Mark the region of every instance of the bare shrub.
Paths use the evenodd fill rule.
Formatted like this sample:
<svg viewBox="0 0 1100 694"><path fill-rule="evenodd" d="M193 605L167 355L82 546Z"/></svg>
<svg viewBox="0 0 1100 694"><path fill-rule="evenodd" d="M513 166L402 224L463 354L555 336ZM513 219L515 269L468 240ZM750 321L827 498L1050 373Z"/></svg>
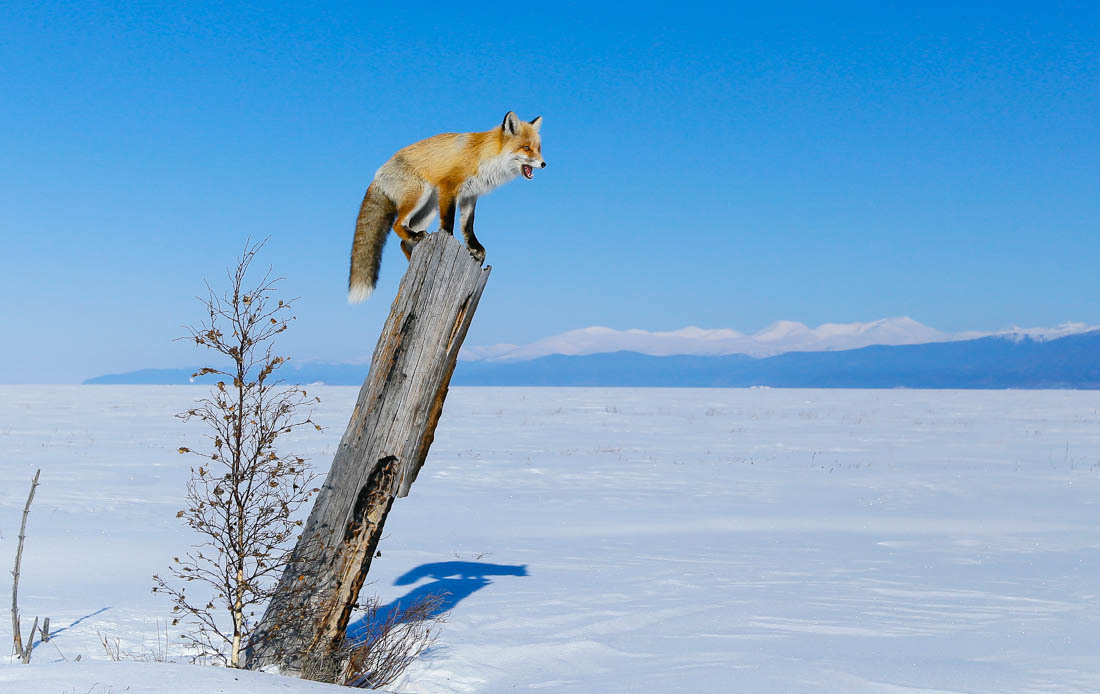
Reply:
<svg viewBox="0 0 1100 694"><path fill-rule="evenodd" d="M180 447L179 452L208 460L192 469L186 490L187 507L176 514L203 538L192 550L174 560L169 572L178 582L203 584L200 597L155 575L153 591L167 594L173 600L174 625L187 618L195 630L182 635L198 659L208 658L234 668L243 666L242 655L248 644L256 608L268 601L289 558L289 545L302 521L293 519L297 509L312 497L315 476L303 458L277 450L277 438L307 424L321 430L311 419L313 399L301 387L286 387L274 374L288 359L273 352L273 339L289 327L291 303L273 297L280 278L272 278L270 269L257 284L247 287L244 280L251 264L263 244L248 244L236 265L227 272L230 288L220 295L207 285L207 297L202 300L208 318L197 326L191 326L185 339L213 351L218 360L230 363L227 367L204 367L193 375L222 377L207 397L177 417L185 421L197 420L205 426L207 443L200 448ZM228 615L230 627L224 627L218 615Z"/></svg>
<svg viewBox="0 0 1100 694"><path fill-rule="evenodd" d="M444 597L438 593L419 597L406 608L399 607L381 615L379 600L375 595L359 605L366 611L362 620L366 627L354 641L347 642L343 654L343 667L337 682L346 686L367 689L383 687L395 681L410 664L437 642L441 624L445 622Z"/></svg>

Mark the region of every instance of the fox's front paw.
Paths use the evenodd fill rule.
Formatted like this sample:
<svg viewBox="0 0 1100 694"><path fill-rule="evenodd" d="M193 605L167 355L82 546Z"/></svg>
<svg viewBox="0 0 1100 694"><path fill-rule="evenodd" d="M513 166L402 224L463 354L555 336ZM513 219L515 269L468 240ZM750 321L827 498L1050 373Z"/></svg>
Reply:
<svg viewBox="0 0 1100 694"><path fill-rule="evenodd" d="M486 255L484 247L478 244L469 247L469 252L479 263L484 262Z"/></svg>
<svg viewBox="0 0 1100 694"><path fill-rule="evenodd" d="M427 235L427 233L423 231L416 231L418 232L413 232L407 242L412 246L413 246L421 242Z"/></svg>

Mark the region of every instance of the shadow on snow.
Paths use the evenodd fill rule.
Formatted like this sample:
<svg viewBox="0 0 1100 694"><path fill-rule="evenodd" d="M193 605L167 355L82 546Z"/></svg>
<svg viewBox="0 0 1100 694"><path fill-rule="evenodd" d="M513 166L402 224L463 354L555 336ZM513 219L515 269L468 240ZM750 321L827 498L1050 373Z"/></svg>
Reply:
<svg viewBox="0 0 1100 694"><path fill-rule="evenodd" d="M505 565L479 562L449 561L423 564L410 570L396 579L394 585L412 585L428 577L432 581L416 588L386 605L380 606L370 621L364 616L348 626L346 633L350 640L357 641L369 632L371 625L385 622L392 614L417 603L420 599L436 594L443 599L429 616L434 617L449 611L466 597L492 583L489 576L527 576L527 565Z"/></svg>
<svg viewBox="0 0 1100 694"><path fill-rule="evenodd" d="M88 614L78 618L72 622L67 626L57 629L51 630L49 635L51 639L60 634L71 629L86 620L107 611L111 607L107 606ZM43 643L40 638L33 642L32 649L37 647Z"/></svg>

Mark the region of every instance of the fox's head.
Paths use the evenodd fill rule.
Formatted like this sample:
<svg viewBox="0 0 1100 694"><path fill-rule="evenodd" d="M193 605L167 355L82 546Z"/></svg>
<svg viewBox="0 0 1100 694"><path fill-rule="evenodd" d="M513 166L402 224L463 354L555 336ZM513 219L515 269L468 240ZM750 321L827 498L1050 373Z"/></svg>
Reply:
<svg viewBox="0 0 1100 694"><path fill-rule="evenodd" d="M504 139L504 150L511 153L515 164L526 179L533 179L533 168L545 168L547 165L541 154L541 142L539 134L542 119L541 115L528 122L521 121L514 112L509 111L504 118L501 128Z"/></svg>

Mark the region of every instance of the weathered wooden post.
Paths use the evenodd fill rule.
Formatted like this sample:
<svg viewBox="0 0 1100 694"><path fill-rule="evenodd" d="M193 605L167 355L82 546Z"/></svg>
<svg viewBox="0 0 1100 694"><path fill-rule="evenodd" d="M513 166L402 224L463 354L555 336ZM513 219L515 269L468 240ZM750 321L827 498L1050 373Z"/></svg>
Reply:
<svg viewBox="0 0 1100 694"><path fill-rule="evenodd" d="M490 271L473 258L464 245L445 232L430 233L415 249L375 351L369 371L327 477L272 600L255 631L247 660L249 670L276 664L282 672L308 676L329 666L333 653L342 646L349 617L369 569L386 518L395 498L406 496L428 453L460 349Z"/></svg>

